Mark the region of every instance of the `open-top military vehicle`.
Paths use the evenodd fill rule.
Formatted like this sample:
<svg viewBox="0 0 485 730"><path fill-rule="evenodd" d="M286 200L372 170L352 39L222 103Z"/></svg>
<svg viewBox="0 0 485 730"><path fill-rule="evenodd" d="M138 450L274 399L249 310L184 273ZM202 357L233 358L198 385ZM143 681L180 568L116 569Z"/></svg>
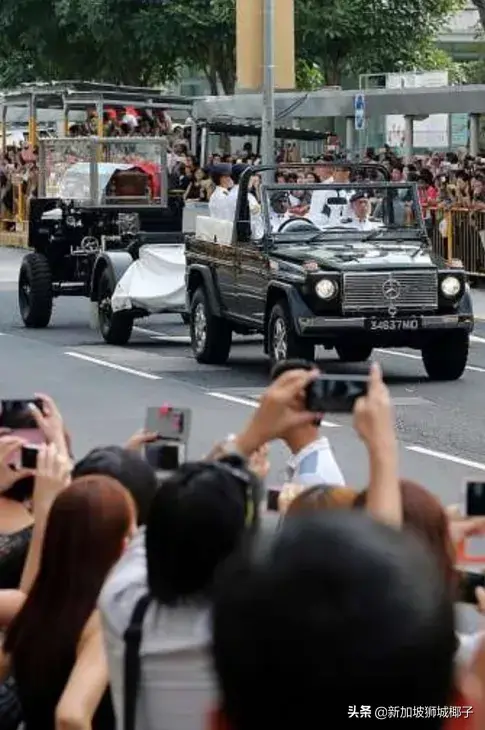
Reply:
<svg viewBox="0 0 485 730"><path fill-rule="evenodd" d="M29 252L22 261L19 277L19 308L25 327L42 328L49 326L55 297L63 296L82 296L91 299L104 340L112 344L124 344L129 340L135 318L161 312L178 312L185 316L184 241L182 230L183 203L180 198L169 196L167 185L167 145L164 139L140 138L68 138L40 140L39 156L39 197L30 201Z"/></svg>
<svg viewBox="0 0 485 730"><path fill-rule="evenodd" d="M264 181L261 190L261 214L250 214L247 187L252 175L270 172L273 181L278 168L249 168L241 177L235 222L199 217L196 234L186 239L187 287L190 306L192 347L198 362L225 364L230 354L233 333L245 334L262 333L265 350L272 362L296 357L313 359L316 344L336 350L341 362L362 362L369 358L374 348L407 347L420 350L427 373L434 380L456 380L462 375L467 363L470 333L475 325L466 273L431 250L414 183L391 183L386 169L381 166L338 164L331 183L278 184Z"/></svg>

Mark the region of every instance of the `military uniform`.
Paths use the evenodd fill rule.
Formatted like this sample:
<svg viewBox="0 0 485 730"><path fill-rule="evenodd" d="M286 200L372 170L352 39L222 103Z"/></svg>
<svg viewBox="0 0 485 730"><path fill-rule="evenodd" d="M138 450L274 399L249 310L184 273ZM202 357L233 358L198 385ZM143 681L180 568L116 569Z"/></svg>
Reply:
<svg viewBox="0 0 485 730"><path fill-rule="evenodd" d="M211 177L216 187L209 200L209 211L211 217L221 220L228 220L233 221L233 212L230 197L230 190L220 184L222 177L231 177L232 173L232 169L231 165L221 164L215 166L211 171Z"/></svg>

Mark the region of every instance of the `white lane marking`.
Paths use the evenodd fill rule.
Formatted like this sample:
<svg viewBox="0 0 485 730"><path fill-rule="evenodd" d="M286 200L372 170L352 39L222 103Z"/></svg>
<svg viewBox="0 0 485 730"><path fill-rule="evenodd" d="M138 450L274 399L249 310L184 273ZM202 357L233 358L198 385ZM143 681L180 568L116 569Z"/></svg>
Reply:
<svg viewBox="0 0 485 730"><path fill-rule="evenodd" d="M207 394L212 397L229 402L254 408L258 407L258 403L257 401L230 395L228 394L216 392L208 392ZM327 421L324 421L321 423L322 427L335 428L341 428L340 424L335 423Z"/></svg>
<svg viewBox="0 0 485 730"><path fill-rule="evenodd" d="M142 334L147 334L151 336L158 336L160 333L156 331L145 328L139 327L140 326L135 326L134 325L133 330Z"/></svg>
<svg viewBox="0 0 485 730"><path fill-rule="evenodd" d="M385 349L377 349L376 347L376 351L382 354L400 357L408 359L417 360L422 360L421 356L416 355L408 353ZM485 368L475 366L467 365L466 370L474 372L485 373Z"/></svg>
<svg viewBox="0 0 485 730"><path fill-rule="evenodd" d="M471 335L470 337L470 341L473 342L478 343L485 344L485 338L480 337L476 335Z"/></svg>
<svg viewBox="0 0 485 730"><path fill-rule="evenodd" d="M405 446L406 450L410 451L442 460L452 462L473 469L485 471L485 464L465 459L452 455L418 446Z"/></svg>
<svg viewBox="0 0 485 730"><path fill-rule="evenodd" d="M149 380L158 381L163 379L161 377L153 374L137 370L124 366L102 360L76 352L68 352L64 352L64 355L71 357L97 365L142 378Z"/></svg>

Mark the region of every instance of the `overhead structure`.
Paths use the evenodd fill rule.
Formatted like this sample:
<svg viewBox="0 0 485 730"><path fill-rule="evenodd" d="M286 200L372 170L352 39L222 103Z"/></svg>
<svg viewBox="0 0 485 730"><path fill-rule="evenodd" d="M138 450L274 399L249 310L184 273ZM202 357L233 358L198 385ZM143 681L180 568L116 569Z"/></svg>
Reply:
<svg viewBox="0 0 485 730"><path fill-rule="evenodd" d="M60 110L64 118L65 135L68 131L70 111L95 108L98 121L98 136L103 136L103 113L108 108L120 108L133 107L137 109L167 110L173 112L179 111L189 114L193 103L192 98L166 94L159 89L68 80L30 84L24 84L14 89L5 92L0 101L2 108L2 128L5 142L7 116L9 108L22 107L28 109L29 125L29 142L35 145L37 137L37 119L39 109Z"/></svg>

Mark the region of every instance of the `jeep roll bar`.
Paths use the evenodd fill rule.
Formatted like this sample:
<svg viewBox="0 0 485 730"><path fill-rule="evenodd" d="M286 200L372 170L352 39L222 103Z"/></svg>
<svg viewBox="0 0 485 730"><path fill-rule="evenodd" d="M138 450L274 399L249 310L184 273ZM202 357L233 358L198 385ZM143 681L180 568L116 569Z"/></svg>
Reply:
<svg viewBox="0 0 485 730"><path fill-rule="evenodd" d="M357 162L341 161L306 163L282 163L271 165L248 166L241 175L239 182L239 188L237 206L238 216L234 230L235 241L245 241L250 239L251 233L250 213L249 209L248 192L249 182L252 176L262 173L274 171L276 173L280 170L289 170L293 169L298 170L305 169L312 170L316 167L326 167L332 169L337 168L352 171L362 171L373 170L381 173L384 179L383 182L390 182L391 178L390 174L386 167L380 163L364 162Z"/></svg>

